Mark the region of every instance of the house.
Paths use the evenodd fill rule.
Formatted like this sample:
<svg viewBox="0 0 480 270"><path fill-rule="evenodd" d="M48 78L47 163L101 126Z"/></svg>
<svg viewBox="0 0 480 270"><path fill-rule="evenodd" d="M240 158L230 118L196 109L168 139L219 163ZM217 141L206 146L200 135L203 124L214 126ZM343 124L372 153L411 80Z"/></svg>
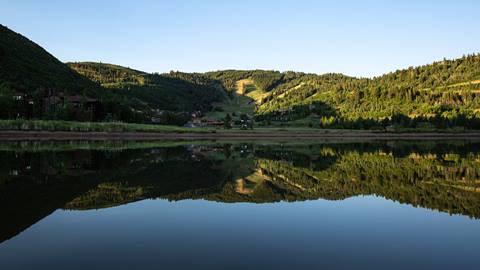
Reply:
<svg viewBox="0 0 480 270"><path fill-rule="evenodd" d="M44 97L42 101L43 109L44 112L51 111L55 112L63 108L67 104L71 106L72 113L74 118L78 120L84 120L95 121L100 119L101 109L101 102L96 99L80 95L66 96L62 93L60 93L56 95L49 94Z"/></svg>
<svg viewBox="0 0 480 270"><path fill-rule="evenodd" d="M183 124L183 127L188 128L193 128L198 127L192 122L191 121L187 122L184 126Z"/></svg>
<svg viewBox="0 0 480 270"><path fill-rule="evenodd" d="M152 117L151 118L151 123L154 124L160 124L162 123L162 119L159 117L154 116Z"/></svg>
<svg viewBox="0 0 480 270"><path fill-rule="evenodd" d="M75 96L68 96L64 98L64 101L70 103L74 107L93 108L100 102L96 99L91 98L83 96L77 95L73 95Z"/></svg>
<svg viewBox="0 0 480 270"><path fill-rule="evenodd" d="M215 119L212 118L202 119L202 124L203 126L218 127L224 126L224 121L222 121Z"/></svg>
<svg viewBox="0 0 480 270"><path fill-rule="evenodd" d="M79 95L66 96L61 92L56 94L55 90L49 89L34 90L32 95L20 92L13 93L12 98L15 104L15 111L16 117L27 118L38 118L46 116L51 116L65 108L65 105L70 105L70 109L69 113L73 120L87 121L96 121L101 119L102 105L100 101L96 99Z"/></svg>
<svg viewBox="0 0 480 270"><path fill-rule="evenodd" d="M20 92L16 92L12 95L12 99L14 100L15 107L14 112L15 110L15 116L20 118L32 118L34 115L34 108L35 102L33 98L29 95Z"/></svg>
<svg viewBox="0 0 480 270"><path fill-rule="evenodd" d="M14 92L13 99L16 101L20 101L24 100L25 95L23 93L17 92L15 94Z"/></svg>

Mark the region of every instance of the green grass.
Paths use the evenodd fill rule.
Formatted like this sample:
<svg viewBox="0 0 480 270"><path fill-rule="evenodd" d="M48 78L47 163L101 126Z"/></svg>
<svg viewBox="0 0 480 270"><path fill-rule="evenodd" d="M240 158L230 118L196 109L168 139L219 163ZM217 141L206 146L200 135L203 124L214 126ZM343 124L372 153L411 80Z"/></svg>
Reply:
<svg viewBox="0 0 480 270"><path fill-rule="evenodd" d="M21 131L60 131L83 132L140 132L163 133L205 133L212 132L212 129L200 128L185 128L173 126L142 124L137 124L117 122L83 122L65 121L43 120L0 120L0 130Z"/></svg>
<svg viewBox="0 0 480 270"><path fill-rule="evenodd" d="M82 122L64 121L42 120L0 120L0 131L55 131L78 132L135 132L158 133L213 133L211 132L222 133L258 133L256 134L283 132L300 133L305 132L323 134L336 134L341 135L345 133L383 133L386 131L362 130L338 129L328 129L312 128L301 126L274 126L258 127L252 130L243 130L236 128L231 129L199 128L187 128L172 126L144 124L136 124L116 122ZM403 133L407 132L414 133L423 133L427 132L444 133L461 133L468 132L463 129L455 128L441 130L435 129L409 129L403 128L388 133Z"/></svg>
<svg viewBox="0 0 480 270"><path fill-rule="evenodd" d="M296 133L304 133L327 134L339 134L339 135L347 133L355 133L355 134L376 132L377 131L363 130L339 129L326 129L303 127L302 126L294 127L267 126L265 127L257 127L252 130L248 129L246 130L242 130L238 128L217 130L217 133L221 134L224 133L253 133L255 134L270 133L274 134L278 132L284 132L282 133L288 132L293 134Z"/></svg>
<svg viewBox="0 0 480 270"><path fill-rule="evenodd" d="M47 151L51 152L62 151L87 150L116 151L121 151L135 149L137 149L171 147L181 146L193 144L200 145L211 143L212 142L198 141L170 140L154 141L121 141L113 140L111 141L33 141L2 142L0 142L0 151L29 152L42 152Z"/></svg>
<svg viewBox="0 0 480 270"><path fill-rule="evenodd" d="M259 102L267 93L255 86L251 80L241 80L236 82L236 91L233 95L233 97L216 104L217 107L221 108L221 111L214 111L207 113L207 117L219 119L224 119L227 114L234 115L238 115L245 114L253 116L255 113L255 104ZM239 81L248 81L243 83L243 87L239 89Z"/></svg>
<svg viewBox="0 0 480 270"><path fill-rule="evenodd" d="M242 114L254 115L254 105L251 98L241 95L235 95L233 98L225 100L225 101L216 105L222 109L222 111L213 111L206 114L207 117L211 118L220 119L224 119L227 114L234 115L234 114L238 116Z"/></svg>

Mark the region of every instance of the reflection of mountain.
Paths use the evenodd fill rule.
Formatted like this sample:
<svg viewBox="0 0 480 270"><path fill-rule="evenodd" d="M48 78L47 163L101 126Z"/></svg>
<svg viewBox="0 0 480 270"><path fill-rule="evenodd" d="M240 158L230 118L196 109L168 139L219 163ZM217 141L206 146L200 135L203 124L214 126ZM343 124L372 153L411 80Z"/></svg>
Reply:
<svg viewBox="0 0 480 270"><path fill-rule="evenodd" d="M11 237L59 208L80 210L109 207L148 198L163 198L171 200L192 199L203 199L224 202L251 202L260 203L320 199L339 200L353 196L374 194L403 203L476 218L480 218L480 143L449 143L441 144L421 143L376 143L374 144L298 145L294 146L252 145L247 144L212 146L167 147L142 150L114 151L79 151L30 153L26 152L0 152L2 159L0 185L1 213L5 221L0 226L0 242Z"/></svg>
<svg viewBox="0 0 480 270"><path fill-rule="evenodd" d="M245 183L241 182L239 193L239 184L225 185L222 192L209 195L207 199L223 201L237 201L268 202L284 200L289 201L308 200L321 198L332 200L344 199L352 196L374 194L403 203L429 208L451 213L468 215L474 217L480 217L480 182L478 178L480 171L476 161L468 163L447 166L433 160L429 161L421 160L416 156L398 160L391 156L381 154L366 154L350 153L340 159L338 163L324 171L315 171L308 169L295 167L282 161L262 160L256 161L259 169L255 174L243 179L251 185L245 193ZM264 178L260 181L250 181L251 178Z"/></svg>
<svg viewBox="0 0 480 270"><path fill-rule="evenodd" d="M14 152L0 152L1 159L0 168L0 208L2 219L0 226L0 241L7 239L45 217L71 200L95 186L94 178L92 174L95 170L92 166L96 159L94 154L86 152L50 153L32 154L28 153L18 154Z"/></svg>
<svg viewBox="0 0 480 270"><path fill-rule="evenodd" d="M0 152L0 157L3 162L0 166L0 212L5 222L0 223L0 243L22 231L59 208L78 209L87 209L108 207L148 198L156 197L209 187L219 183L222 176L209 160L193 157L189 151L182 147L173 147L148 150L117 152L85 151L47 152L32 153L24 152Z"/></svg>

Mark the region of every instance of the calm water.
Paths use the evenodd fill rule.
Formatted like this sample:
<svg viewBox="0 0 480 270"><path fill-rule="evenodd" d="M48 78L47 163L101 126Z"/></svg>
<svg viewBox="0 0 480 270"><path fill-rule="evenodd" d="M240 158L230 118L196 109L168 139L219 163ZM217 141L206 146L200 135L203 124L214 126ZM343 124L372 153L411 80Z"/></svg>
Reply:
<svg viewBox="0 0 480 270"><path fill-rule="evenodd" d="M58 144L33 143L0 144L0 206L2 217L0 225L0 269L280 269L480 269L480 143L469 141L437 142L305 143L205 143L201 144L169 143L80 143Z"/></svg>

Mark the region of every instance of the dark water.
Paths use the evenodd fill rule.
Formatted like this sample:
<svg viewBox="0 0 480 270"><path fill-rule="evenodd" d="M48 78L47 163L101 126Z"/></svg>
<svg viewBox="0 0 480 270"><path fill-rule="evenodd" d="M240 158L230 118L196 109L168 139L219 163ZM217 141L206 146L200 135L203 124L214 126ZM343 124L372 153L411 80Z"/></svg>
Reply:
<svg viewBox="0 0 480 270"><path fill-rule="evenodd" d="M444 142L296 143L210 143L196 144L174 143L138 143L0 144L0 269L480 269L480 143L469 141Z"/></svg>

